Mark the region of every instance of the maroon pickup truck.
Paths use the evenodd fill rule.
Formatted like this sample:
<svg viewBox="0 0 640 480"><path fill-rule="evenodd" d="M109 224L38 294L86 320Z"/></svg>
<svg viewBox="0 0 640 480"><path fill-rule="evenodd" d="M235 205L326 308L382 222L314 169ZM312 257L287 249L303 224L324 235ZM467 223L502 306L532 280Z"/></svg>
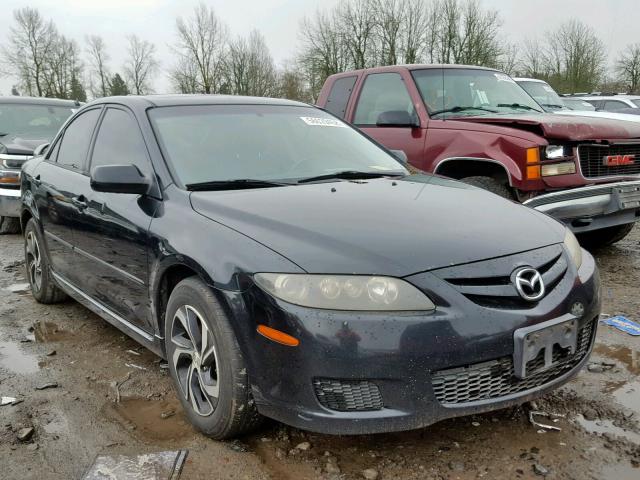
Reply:
<svg viewBox="0 0 640 480"><path fill-rule="evenodd" d="M571 227L586 246L601 246L616 242L629 233L640 216L640 123L585 117L569 117L547 113L509 76L496 70L478 67L447 65L411 65L383 67L342 73L328 77L319 96L317 105L353 124L389 149L403 151L409 163L418 169L462 180L547 213Z"/></svg>

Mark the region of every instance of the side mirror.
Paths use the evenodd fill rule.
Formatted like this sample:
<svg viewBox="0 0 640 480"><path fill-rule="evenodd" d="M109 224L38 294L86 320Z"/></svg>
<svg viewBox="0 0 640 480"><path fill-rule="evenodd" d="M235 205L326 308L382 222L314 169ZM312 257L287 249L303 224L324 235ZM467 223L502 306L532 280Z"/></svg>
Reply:
<svg viewBox="0 0 640 480"><path fill-rule="evenodd" d="M44 155L47 151L49 147L50 144L48 143L44 143L46 144L42 144L36 147L33 154L34 157Z"/></svg>
<svg viewBox="0 0 640 480"><path fill-rule="evenodd" d="M90 184L92 189L99 192L113 193L134 194L144 195L149 192L151 184L150 180L141 173L136 166L131 164L127 165L112 165L98 166L93 169L91 173Z"/></svg>
<svg viewBox="0 0 640 480"><path fill-rule="evenodd" d="M408 164L408 158L406 154L403 150L390 150L391 154L402 164L405 166Z"/></svg>
<svg viewBox="0 0 640 480"><path fill-rule="evenodd" d="M375 124L379 127L405 127L410 128L419 127L419 122L414 117L406 111L400 110L395 110L391 111L387 111L380 113Z"/></svg>

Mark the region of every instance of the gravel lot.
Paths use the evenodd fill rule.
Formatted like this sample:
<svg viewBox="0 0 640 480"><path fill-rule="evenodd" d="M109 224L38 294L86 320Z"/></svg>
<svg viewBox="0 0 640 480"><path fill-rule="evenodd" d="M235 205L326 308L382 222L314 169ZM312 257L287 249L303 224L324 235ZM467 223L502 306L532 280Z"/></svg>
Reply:
<svg viewBox="0 0 640 480"><path fill-rule="evenodd" d="M640 470L640 340L605 325L600 326L591 365L566 387L536 402L535 409L565 415L555 423L562 431L541 433L527 421L532 405L443 422L419 431L357 437L310 434L271 422L251 436L232 442L216 442L199 435L186 422L167 375L158 358L73 301L53 306L38 305L26 290L21 236L2 236L0 246L0 395L15 397L23 402L0 407L0 437L1 479L79 479L98 454L134 454L186 448L190 452L181 478L190 479L374 479L532 479L536 478L638 480ZM596 252L603 282L604 312L640 320L640 227L619 245ZM22 428L34 427L32 437L24 442L17 439ZM35 389L48 383L58 384L55 388Z"/></svg>

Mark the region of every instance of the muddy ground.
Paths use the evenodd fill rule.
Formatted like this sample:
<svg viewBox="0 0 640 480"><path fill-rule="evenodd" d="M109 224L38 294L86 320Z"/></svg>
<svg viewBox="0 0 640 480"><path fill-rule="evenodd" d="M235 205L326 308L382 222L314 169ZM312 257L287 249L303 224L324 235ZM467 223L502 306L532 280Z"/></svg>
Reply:
<svg viewBox="0 0 640 480"><path fill-rule="evenodd" d="M26 290L21 236L0 236L0 395L18 398L17 404L0 406L0 479L79 479L97 455L135 454L183 448L190 451L181 479L356 479L365 477L383 479L530 479L534 478L640 480L640 337L635 338L606 326L600 326L591 365L566 387L536 402L537 409L566 415L555 424L561 431L544 433L531 425L526 414L531 405L487 414L447 421L419 431L358 437L309 434L271 422L258 432L235 442L214 442L195 432L185 420L168 377L157 358L74 301L53 306L38 305ZM604 312L640 320L640 227L616 246L596 252L604 287ZM22 428L34 427L32 438L22 442L17 438ZM58 384L55 388L36 389L50 383Z"/></svg>

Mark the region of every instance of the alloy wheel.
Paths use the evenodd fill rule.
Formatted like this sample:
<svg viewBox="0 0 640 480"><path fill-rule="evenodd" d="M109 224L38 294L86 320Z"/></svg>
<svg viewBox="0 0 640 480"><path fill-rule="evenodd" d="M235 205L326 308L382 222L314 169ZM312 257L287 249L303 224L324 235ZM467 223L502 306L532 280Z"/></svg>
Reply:
<svg viewBox="0 0 640 480"><path fill-rule="evenodd" d="M36 235L31 231L29 231L26 236L27 265L29 280L35 291L40 291L42 286L42 274L41 253L38 241Z"/></svg>
<svg viewBox="0 0 640 480"><path fill-rule="evenodd" d="M171 358L178 382L180 392L193 408L194 412L201 416L208 416L212 414L217 404L219 395L218 360L213 334L200 314L195 308L189 305L184 305L177 310L172 320L171 333L171 340L174 350Z"/></svg>

